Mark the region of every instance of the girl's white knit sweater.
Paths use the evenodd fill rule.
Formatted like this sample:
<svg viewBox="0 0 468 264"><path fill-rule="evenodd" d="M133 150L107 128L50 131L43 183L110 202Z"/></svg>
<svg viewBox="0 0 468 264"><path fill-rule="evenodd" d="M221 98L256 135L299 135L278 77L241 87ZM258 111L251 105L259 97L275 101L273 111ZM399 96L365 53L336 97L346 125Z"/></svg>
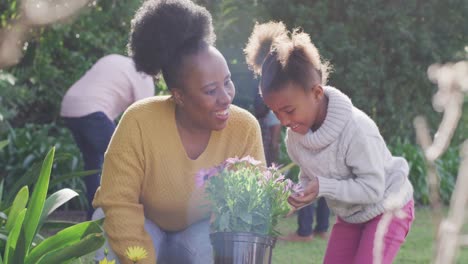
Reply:
<svg viewBox="0 0 468 264"><path fill-rule="evenodd" d="M325 197L328 205L335 214L344 220L351 223L363 223L390 209L402 208L413 197L413 188L408 178L409 168L405 158L392 156L375 123L365 113L353 106L349 97L333 87L325 86L324 91L329 100L326 118L320 128L314 132L310 130L306 135L297 134L290 129L287 130L286 144L288 152L292 160L301 167L299 178L303 187L315 176L319 182L319 197Z"/></svg>

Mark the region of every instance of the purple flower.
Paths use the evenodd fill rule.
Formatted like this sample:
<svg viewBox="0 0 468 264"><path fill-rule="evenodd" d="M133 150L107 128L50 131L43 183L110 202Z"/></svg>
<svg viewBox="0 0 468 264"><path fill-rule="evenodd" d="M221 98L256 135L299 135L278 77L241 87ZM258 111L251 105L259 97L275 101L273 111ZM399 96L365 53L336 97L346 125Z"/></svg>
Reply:
<svg viewBox="0 0 468 264"><path fill-rule="evenodd" d="M263 177L265 181L266 181L270 180L273 176L272 172L269 170L267 170L263 172Z"/></svg>
<svg viewBox="0 0 468 264"><path fill-rule="evenodd" d="M289 191L293 189L295 184L289 179L287 179L283 182L285 182L284 191L285 192Z"/></svg>
<svg viewBox="0 0 468 264"><path fill-rule="evenodd" d="M195 183L198 188L201 188L205 183L208 180L219 173L219 171L218 167L214 167L212 168L206 169L202 169L197 172L195 176Z"/></svg>
<svg viewBox="0 0 468 264"><path fill-rule="evenodd" d="M256 160L252 157L250 156L246 156L244 157L239 161L243 162L247 162L250 163L250 164L255 166L261 164L261 161Z"/></svg>
<svg viewBox="0 0 468 264"><path fill-rule="evenodd" d="M285 180L284 174L283 176L281 173L279 177L275 179L274 183L281 182Z"/></svg>
<svg viewBox="0 0 468 264"><path fill-rule="evenodd" d="M279 165L275 163L274 164L273 162L269 168L269 169L276 170L274 171L281 169L279 168L283 167L283 165Z"/></svg>
<svg viewBox="0 0 468 264"><path fill-rule="evenodd" d="M237 156L235 157L226 159L225 163L228 165L232 165L237 163L241 161L240 160Z"/></svg>
<svg viewBox="0 0 468 264"><path fill-rule="evenodd" d="M303 196L304 194L304 190L300 184L293 184L291 189L293 193L297 195L298 196Z"/></svg>
<svg viewBox="0 0 468 264"><path fill-rule="evenodd" d="M277 217L282 214L286 214L289 210L289 206L286 198L294 186L293 182L288 179L278 170L279 166L277 164L267 167L259 161L250 156L241 156L241 158L235 156L226 160L212 169L204 169L199 171L196 175L196 183L198 187L206 186L205 191L212 204L213 215L219 219L225 213L226 204L228 204L228 221L240 224L234 224L228 231L235 231L239 229L245 229L245 222L239 220L245 210L252 210L252 214L267 215L271 215L262 221L261 226L274 226L277 221ZM244 202L246 199L260 203L266 200L270 202L268 208L260 206L256 206L250 209L250 205ZM226 229L215 221L213 230ZM252 230L256 230L257 223L251 225ZM212 177L217 174L219 175L213 179Z"/></svg>

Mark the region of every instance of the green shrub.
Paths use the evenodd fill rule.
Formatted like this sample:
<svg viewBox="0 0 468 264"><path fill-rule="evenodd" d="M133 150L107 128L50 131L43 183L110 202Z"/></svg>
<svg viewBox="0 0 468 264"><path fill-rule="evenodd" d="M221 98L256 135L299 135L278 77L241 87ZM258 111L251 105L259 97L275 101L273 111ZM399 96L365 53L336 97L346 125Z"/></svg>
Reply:
<svg viewBox="0 0 468 264"><path fill-rule="evenodd" d="M0 263L10 264L17 263L25 263L29 264L38 263L64 263L95 251L103 245L105 240L101 229L97 221L92 221L80 223L66 228L54 235L45 239L39 235L42 226L46 224L47 218L54 210L74 197L79 194L69 189L63 189L51 195L46 200L54 157L54 148L48 152L40 169L40 172L31 195L29 197L29 190L27 185L23 186L16 195L11 207L3 210L1 214L4 219L0 225L0 252L4 252L3 258L0 258ZM2 179L0 186L0 201L2 201L2 195L4 188Z"/></svg>
<svg viewBox="0 0 468 264"><path fill-rule="evenodd" d="M35 180L37 170L40 166L42 159L47 152L50 146L56 146L57 151L57 155L51 187L53 191L66 187L71 188L77 191L81 194L85 192L85 187L83 181L77 175L82 174L81 169L81 155L72 138L69 132L66 128L60 127L54 124L46 124L42 125L34 124L27 124L21 128L10 129L8 134L4 136L0 134L0 137L7 138L10 143L2 150L0 150L0 166L2 169L0 172L1 179L5 179L5 200L11 202L14 197L13 195L24 185L32 184ZM72 202L69 206L75 209L84 209L87 205L85 195L80 195L80 199ZM66 178L66 182L60 180Z"/></svg>
<svg viewBox="0 0 468 264"><path fill-rule="evenodd" d="M0 95L3 99L4 104L15 110L15 115L11 118L11 122L14 127L20 127L29 122L49 123L55 121L58 117L61 99L66 90L88 70L93 63L102 56L112 53L126 54L126 46L130 24L130 20L141 1L137 0L127 1L101 0L91 2L87 8L73 18L65 22L46 27L36 28L24 47L25 53L19 64L4 71L15 76L16 80L15 84L5 85L0 91ZM15 17L20 2L16 0L5 0L0 5L0 20L2 27L6 26L6 21ZM12 96L3 97L1 93L7 93Z"/></svg>
<svg viewBox="0 0 468 264"><path fill-rule="evenodd" d="M441 199L443 203L448 205L451 200L451 196L457 179L459 166L460 166L460 147L449 147L442 157L436 161L438 175L440 180L440 192Z"/></svg>
<svg viewBox="0 0 468 264"><path fill-rule="evenodd" d="M431 105L431 99L436 87L428 80L426 72L429 65L438 62L456 61L468 58L465 47L468 42L468 24L465 17L468 12L468 1L461 0L447 1L430 0L426 1L353 1L331 0L305 1L294 0L286 2L282 0L222 0L218 1L202 1L213 12L218 36L217 45L230 61L236 61L239 68L244 68L243 72L248 72L242 51L255 21L264 22L271 20L284 21L289 28L300 27L310 35L324 59L329 60L334 67L329 83L348 94L352 99L354 104L373 118L388 141L396 137L414 139L412 121L416 115L423 114L428 115L431 127L435 127L440 122L440 115L434 112ZM256 88L255 82L241 82L237 87L242 90L241 105L249 105L248 99L245 95L249 89ZM460 125L457 135L468 135L467 125ZM468 116L468 107L464 108L464 117ZM458 137L454 139L455 144L462 143Z"/></svg>
<svg viewBox="0 0 468 264"><path fill-rule="evenodd" d="M468 11L468 2L461 0L445 2L434 0L420 2L412 1L346 1L336 0L308 1L291 1L286 5L280 0L259 1L269 14L266 19L284 20L289 27L301 27L309 34L324 58L330 60L335 69L331 76L330 83L345 92L353 99L353 103L372 117L378 125L386 139L390 140L396 136L409 139L414 137L412 121L417 114L427 114L433 127L438 124L440 117L432 110L431 99L436 87L429 82L426 73L428 66L436 62L454 61L467 58L467 53L463 51L468 42L468 23L466 23L466 15Z"/></svg>
<svg viewBox="0 0 468 264"><path fill-rule="evenodd" d="M424 158L422 150L419 147L404 141L400 140L390 146L391 150L394 155L405 157L409 163L410 169L409 178L414 188L414 198L417 203L424 205L429 205L429 192L427 180L427 171L426 162ZM459 153L459 147L449 147L445 154L436 161L437 173L439 177L439 193L442 203L449 204L453 190L457 177L460 160Z"/></svg>
<svg viewBox="0 0 468 264"><path fill-rule="evenodd" d="M391 151L393 155L397 156L401 156L405 158L408 162L410 168L409 177L414 189L414 198L416 202L420 204L425 205L429 204L429 193L426 174L427 170L426 165L422 151L419 147L414 145L407 142L397 141L397 142L389 146Z"/></svg>

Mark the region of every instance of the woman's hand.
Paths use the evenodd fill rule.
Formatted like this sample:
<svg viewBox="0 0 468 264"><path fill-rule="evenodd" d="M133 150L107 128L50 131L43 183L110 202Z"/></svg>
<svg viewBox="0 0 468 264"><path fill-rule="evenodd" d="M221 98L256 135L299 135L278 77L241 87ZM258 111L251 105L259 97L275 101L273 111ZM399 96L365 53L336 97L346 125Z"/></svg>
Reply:
<svg viewBox="0 0 468 264"><path fill-rule="evenodd" d="M308 184L302 192L296 193L291 194L288 198L288 203L294 207L296 211L297 210L301 209L301 208L310 204L316 199L319 191L319 184L318 180L315 176Z"/></svg>

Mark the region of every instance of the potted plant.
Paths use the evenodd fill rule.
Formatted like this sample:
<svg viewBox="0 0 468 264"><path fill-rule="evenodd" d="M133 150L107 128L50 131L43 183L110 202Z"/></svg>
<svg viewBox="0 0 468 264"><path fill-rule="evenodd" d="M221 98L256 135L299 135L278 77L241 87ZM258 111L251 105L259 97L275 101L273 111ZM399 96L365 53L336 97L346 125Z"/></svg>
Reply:
<svg viewBox="0 0 468 264"><path fill-rule="evenodd" d="M215 264L224 263L271 263L272 252L278 233L274 229L280 216L285 215L289 210L287 199L295 185L280 172L278 167L274 166L268 167L262 166L260 162L248 156L241 158L231 158L216 167L202 170L197 173L196 178L197 187L204 188L206 194L211 203L213 217L212 218L210 239L213 246Z"/></svg>

